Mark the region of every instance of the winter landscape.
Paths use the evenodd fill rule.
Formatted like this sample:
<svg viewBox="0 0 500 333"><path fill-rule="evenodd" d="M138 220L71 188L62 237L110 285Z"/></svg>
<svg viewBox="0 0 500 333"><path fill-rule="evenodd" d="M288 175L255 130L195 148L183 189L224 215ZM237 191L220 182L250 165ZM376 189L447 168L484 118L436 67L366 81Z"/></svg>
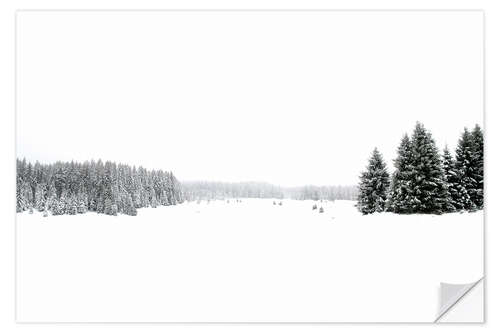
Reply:
<svg viewBox="0 0 500 333"><path fill-rule="evenodd" d="M418 122L412 136L404 135L395 162L395 170L390 176L380 153L375 149L366 170L361 174L359 188L347 186L310 186L286 188L263 183L179 182L171 172L153 171L107 162L41 164L18 161L18 228L22 239L18 240L19 270L22 287L19 292L24 318L31 321L101 321L198 321L306 321L375 321L432 322L438 309L437 286L444 280L451 284L475 281L482 277L483 201L482 131L477 125L472 132L463 130L454 158L446 148L441 157L430 133ZM301 279L311 279L327 289L308 283L304 285ZM148 282L131 290L135 280ZM90 281L98 281L99 289L92 290ZM117 298L125 300L119 307L113 306ZM43 306L46 298L52 298L51 306ZM387 306L377 306L382 298ZM216 297L218 306L211 304ZM172 298L183 301L168 302Z"/></svg>
<svg viewBox="0 0 500 333"><path fill-rule="evenodd" d="M17 13L16 66L16 320L27 322L434 322L440 313L440 283L467 284L483 279L484 161L482 13L312 11L140 11L22 12Z"/></svg>

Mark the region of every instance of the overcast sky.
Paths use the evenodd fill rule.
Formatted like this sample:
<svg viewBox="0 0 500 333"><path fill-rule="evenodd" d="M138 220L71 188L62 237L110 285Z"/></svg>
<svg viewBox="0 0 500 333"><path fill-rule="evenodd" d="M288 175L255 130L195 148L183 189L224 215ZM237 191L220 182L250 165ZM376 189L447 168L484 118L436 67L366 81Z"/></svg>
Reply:
<svg viewBox="0 0 500 333"><path fill-rule="evenodd" d="M102 159L173 171L180 180L266 181L283 185L316 184L355 184L373 148L377 145L391 168L398 144L404 132L411 132L417 119L431 130L440 148L447 143L453 150L462 128L483 122L482 12L82 12L20 12L18 16L17 155L39 161Z"/></svg>

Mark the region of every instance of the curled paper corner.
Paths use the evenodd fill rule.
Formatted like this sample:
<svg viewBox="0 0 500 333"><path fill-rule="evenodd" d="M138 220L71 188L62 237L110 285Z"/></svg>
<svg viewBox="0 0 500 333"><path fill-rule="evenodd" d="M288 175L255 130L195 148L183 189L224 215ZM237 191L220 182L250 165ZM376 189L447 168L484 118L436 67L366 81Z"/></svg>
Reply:
<svg viewBox="0 0 500 333"><path fill-rule="evenodd" d="M440 283L440 291L439 295L440 303L438 315L434 322L436 323L447 322L483 322L483 282L484 276L475 282L464 284L460 284Z"/></svg>

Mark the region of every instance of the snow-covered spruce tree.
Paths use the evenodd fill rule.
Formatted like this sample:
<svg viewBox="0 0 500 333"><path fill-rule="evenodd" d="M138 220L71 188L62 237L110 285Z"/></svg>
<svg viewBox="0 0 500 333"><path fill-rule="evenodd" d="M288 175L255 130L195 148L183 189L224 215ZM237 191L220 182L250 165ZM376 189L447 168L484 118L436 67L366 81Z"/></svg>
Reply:
<svg viewBox="0 0 500 333"><path fill-rule="evenodd" d="M473 200L478 185L476 179L476 170L474 164L474 152L472 134L465 128L459 140L456 150L456 169L458 173L459 180L458 181L464 191L458 201L460 209L471 211L477 210L477 207Z"/></svg>
<svg viewBox="0 0 500 333"><path fill-rule="evenodd" d="M55 186L52 183L49 187L47 200L46 205L46 210L52 211L53 215L60 215L58 214L59 206L59 202L57 198Z"/></svg>
<svg viewBox="0 0 500 333"><path fill-rule="evenodd" d="M151 193L151 203L150 203L152 208L157 208L158 204L156 197L156 194L154 190L152 190Z"/></svg>
<svg viewBox="0 0 500 333"><path fill-rule="evenodd" d="M105 200L102 194L98 197L96 207L96 212L99 213L105 213Z"/></svg>
<svg viewBox="0 0 500 333"><path fill-rule="evenodd" d="M165 190L161 190L160 195L160 204L166 206L166 205L170 205L170 204L167 198L166 192Z"/></svg>
<svg viewBox="0 0 500 333"><path fill-rule="evenodd" d="M24 182L23 184L22 180L17 182L16 193L16 212L22 212L26 210L28 206L27 197L26 199L25 192L26 194Z"/></svg>
<svg viewBox="0 0 500 333"><path fill-rule="evenodd" d="M87 198L86 194L80 194L78 197L78 201L77 212L80 214L86 213L88 205L87 204Z"/></svg>
<svg viewBox="0 0 500 333"><path fill-rule="evenodd" d="M407 198L407 204L410 208L412 213L423 213L440 214L446 212L451 203L447 188L439 152L437 147L430 133L424 127L421 123L417 122L411 139L412 151L412 170L410 180L411 191Z"/></svg>
<svg viewBox="0 0 500 333"><path fill-rule="evenodd" d="M128 194L125 201L125 209L124 213L128 215L135 216L137 215L137 209L136 209L132 199L132 195Z"/></svg>
<svg viewBox="0 0 500 333"><path fill-rule="evenodd" d="M118 191L117 187L116 166L114 163L108 161L105 163L104 170L104 178L103 182L104 190L103 188L104 202L104 214L111 215L117 215L118 211L117 204L117 197Z"/></svg>
<svg viewBox="0 0 500 333"><path fill-rule="evenodd" d="M401 214L411 213L411 207L409 203L409 196L412 190L411 185L411 178L413 170L412 165L412 144L407 134L405 134L402 139L398 148L396 160L394 160L395 170L392 175L388 201L386 210Z"/></svg>
<svg viewBox="0 0 500 333"><path fill-rule="evenodd" d="M24 211L32 207L33 203L33 198L31 188L28 182L27 181L25 182L21 182L21 187L20 192L21 190L20 199L20 206L21 210L19 211Z"/></svg>
<svg viewBox="0 0 500 333"><path fill-rule="evenodd" d="M34 169L31 163L28 163L27 166L25 176L25 196L27 200L28 208L28 209L32 210L34 203L35 188L36 186L34 174Z"/></svg>
<svg viewBox="0 0 500 333"><path fill-rule="evenodd" d="M26 161L24 158L21 162L18 158L17 162L16 175L16 212L22 212L26 209L27 205L26 199L24 195L24 174L26 165Z"/></svg>
<svg viewBox="0 0 500 333"><path fill-rule="evenodd" d="M379 151L375 148L369 161L366 171L363 172L360 177L359 190L357 205L358 210L364 214L370 214L376 212L382 212L385 208L389 183L389 174L385 163Z"/></svg>
<svg viewBox="0 0 500 333"><path fill-rule="evenodd" d="M35 201L34 205L36 209L40 212L44 211L46 205L45 194L44 186L41 184L40 184L36 186L35 195Z"/></svg>
<svg viewBox="0 0 500 333"><path fill-rule="evenodd" d="M482 209L484 204L484 143L483 132L477 123L471 133L472 141L472 157L473 177L476 183L475 189L470 195L472 200L478 209Z"/></svg>
<svg viewBox="0 0 500 333"><path fill-rule="evenodd" d="M78 212L78 203L77 199L75 195L71 195L69 198L67 208L67 213L71 215L76 215Z"/></svg>
<svg viewBox="0 0 500 333"><path fill-rule="evenodd" d="M104 201L104 214L109 215L113 215L113 211L112 206L113 204L110 198L106 198Z"/></svg>
<svg viewBox="0 0 500 333"><path fill-rule="evenodd" d="M449 151L447 145L443 151L442 161L443 165L443 170L448 190L449 196L449 204L447 211L451 212L462 209L460 205L460 198L464 195L465 189L461 186L459 182L458 173L456 169L455 161Z"/></svg>
<svg viewBox="0 0 500 333"><path fill-rule="evenodd" d="M61 195L61 196L57 201L56 205L53 207L52 212L53 215L62 215L66 213L66 194L64 191Z"/></svg>

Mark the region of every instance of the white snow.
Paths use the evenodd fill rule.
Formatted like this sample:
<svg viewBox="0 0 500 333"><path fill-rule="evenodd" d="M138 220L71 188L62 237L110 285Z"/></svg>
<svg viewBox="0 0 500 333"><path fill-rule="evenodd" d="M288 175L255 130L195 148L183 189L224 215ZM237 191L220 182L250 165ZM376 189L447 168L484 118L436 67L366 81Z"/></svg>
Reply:
<svg viewBox="0 0 500 333"><path fill-rule="evenodd" d="M469 283L483 277L483 212L440 215L398 215L385 213L363 216L354 208L354 202L342 201L318 203L325 211L312 210L313 201L283 200L283 206L273 205L273 199L243 199L239 204L233 199L229 201L194 202L168 207L140 209L137 217L123 216L116 217L88 213L83 215L42 217L41 213L17 213L17 301L19 321L245 321L300 321L387 322L432 322L438 315L439 282L456 283Z"/></svg>

